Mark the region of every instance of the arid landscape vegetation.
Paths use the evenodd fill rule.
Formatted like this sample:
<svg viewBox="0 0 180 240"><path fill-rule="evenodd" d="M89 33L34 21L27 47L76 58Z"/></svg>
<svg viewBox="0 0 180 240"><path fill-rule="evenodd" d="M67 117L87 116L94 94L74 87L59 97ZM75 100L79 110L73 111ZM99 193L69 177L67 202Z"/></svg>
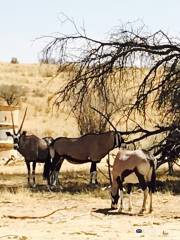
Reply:
<svg viewBox="0 0 180 240"><path fill-rule="evenodd" d="M137 215L142 203L142 192L136 188L133 197L133 209L132 213L126 211L119 215L116 210L110 210L110 194L108 189L109 183L107 178L108 174L105 157L98 166L98 174L101 187L92 189L89 185L89 164L79 165L75 165L65 162L62 167L60 179L64 190L51 191L46 187L46 182L42 180L42 165L38 163L37 170L37 188L29 188L27 185L25 162L21 159L16 159L5 166L5 160L0 160L0 239L17 239L21 240L40 239L99 239L138 239L139 237L143 239L161 239L178 240L180 237L180 208L179 204L180 200L179 196L180 192L180 170L177 165L174 169L174 176L167 176L167 165L162 165L158 171L157 190L153 198L153 205L154 211L150 214L146 213L142 216ZM49 101L54 93L59 89L59 85L63 85L68 79L71 73L69 70L60 73L58 77L54 79L57 69L56 65L44 64L16 64L0 63L0 85L10 85L21 86L25 92L20 101L20 112L19 121L21 121L26 106L28 106L27 116L23 128L29 132L41 137L48 136L57 137L62 136L75 137L80 135L76 120L70 112L67 106L58 109ZM127 194L125 194L125 209L127 209ZM154 117L158 119L158 115L153 111ZM146 140L143 147L150 144ZM126 94L127 99L131 93ZM125 124L120 126L125 129ZM152 126L150 122L146 125ZM112 155L110 160L113 161Z"/></svg>
<svg viewBox="0 0 180 240"><path fill-rule="evenodd" d="M68 72L64 73L59 76L60 81L55 81L51 79L56 73L56 65L24 64L12 64L0 63L0 84L21 86L26 91L26 95L21 98L20 105L21 109L19 119L20 123L22 121L22 117L24 113L25 107L28 106L27 118L24 124L24 129L32 133L36 134L40 136L47 136L49 135L55 137L61 135L68 136L70 132L72 136L76 136L78 133L76 126L74 123L72 117L67 120L68 114L65 110L53 111L52 104L48 106L48 99L57 89L59 83L63 85L63 82L67 80L68 76ZM65 124L68 120L69 124ZM73 128L70 127L73 125Z"/></svg>

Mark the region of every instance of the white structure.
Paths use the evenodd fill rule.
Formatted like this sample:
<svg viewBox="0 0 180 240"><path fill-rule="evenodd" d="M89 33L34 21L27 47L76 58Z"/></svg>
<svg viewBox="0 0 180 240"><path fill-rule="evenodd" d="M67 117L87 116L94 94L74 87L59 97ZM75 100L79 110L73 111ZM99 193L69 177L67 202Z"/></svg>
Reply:
<svg viewBox="0 0 180 240"><path fill-rule="evenodd" d="M13 150L13 142L12 138L8 137L7 138L6 131L8 131L13 132L13 128L11 116L11 111L13 114L14 122L16 130L18 127L18 123L19 107L15 106L10 106L0 105L0 160L10 158L13 154L16 158L17 152L18 151Z"/></svg>

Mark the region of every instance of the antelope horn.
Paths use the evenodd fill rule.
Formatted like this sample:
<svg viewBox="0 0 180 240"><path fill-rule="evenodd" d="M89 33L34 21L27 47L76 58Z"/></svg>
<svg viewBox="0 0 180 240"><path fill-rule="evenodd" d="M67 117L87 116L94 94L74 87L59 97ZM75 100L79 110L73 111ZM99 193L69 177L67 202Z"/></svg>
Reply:
<svg viewBox="0 0 180 240"><path fill-rule="evenodd" d="M23 117L23 119L21 125L18 131L18 133L20 133L22 129L23 125L26 115L27 111L27 106Z"/></svg>
<svg viewBox="0 0 180 240"><path fill-rule="evenodd" d="M13 115L12 110L11 112L11 117L13 128L13 134L15 134L15 128Z"/></svg>

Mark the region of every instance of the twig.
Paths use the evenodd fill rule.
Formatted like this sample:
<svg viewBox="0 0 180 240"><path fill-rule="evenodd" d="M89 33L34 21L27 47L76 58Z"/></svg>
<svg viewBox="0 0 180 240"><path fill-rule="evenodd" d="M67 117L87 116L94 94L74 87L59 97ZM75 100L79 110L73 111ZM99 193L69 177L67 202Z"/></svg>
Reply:
<svg viewBox="0 0 180 240"><path fill-rule="evenodd" d="M11 157L6 161L4 165L6 165L4 166L9 165L7 164L11 161L15 161L16 160L14 156L15 155L11 155Z"/></svg>
<svg viewBox="0 0 180 240"><path fill-rule="evenodd" d="M118 132L114 125L112 123L107 116L106 116L101 112L94 107L91 106L91 110L92 109L97 112L105 118L114 130L116 132Z"/></svg>
<svg viewBox="0 0 180 240"><path fill-rule="evenodd" d="M0 236L0 238L2 238L9 237L7 238L11 237L15 237L14 238L19 236L17 235L3 235L5 236Z"/></svg>
<svg viewBox="0 0 180 240"><path fill-rule="evenodd" d="M180 216L171 216L161 215L161 218L172 219L180 219Z"/></svg>
<svg viewBox="0 0 180 240"><path fill-rule="evenodd" d="M90 214L90 215L101 220L105 219L101 217L94 214L93 213L92 211Z"/></svg>
<svg viewBox="0 0 180 240"><path fill-rule="evenodd" d="M179 168L180 166L180 164L179 164L176 162L173 163L176 164Z"/></svg>
<svg viewBox="0 0 180 240"><path fill-rule="evenodd" d="M5 218L16 219L40 219L48 217L59 211L73 209L71 208L76 208L76 206L72 206L74 207L66 208L68 207L58 209L53 211L53 212L50 213L42 216L21 216L7 215L6 215L1 216Z"/></svg>
<svg viewBox="0 0 180 240"><path fill-rule="evenodd" d="M94 236L98 236L98 234L96 233L83 231L78 231L80 232L74 232L70 234L74 234L72 235L77 234L79 235L80 234L90 235Z"/></svg>
<svg viewBox="0 0 180 240"><path fill-rule="evenodd" d="M68 220L73 220L80 217L85 216L88 214L86 213L84 214L82 214L74 216L70 219Z"/></svg>
<svg viewBox="0 0 180 240"><path fill-rule="evenodd" d="M6 204L10 203L14 203L10 201L0 201L0 205L1 203L5 204L8 203Z"/></svg>
<svg viewBox="0 0 180 240"><path fill-rule="evenodd" d="M99 170L101 169L97 167L98 170L105 178L109 180L109 178L105 175L107 174L104 174L102 170Z"/></svg>

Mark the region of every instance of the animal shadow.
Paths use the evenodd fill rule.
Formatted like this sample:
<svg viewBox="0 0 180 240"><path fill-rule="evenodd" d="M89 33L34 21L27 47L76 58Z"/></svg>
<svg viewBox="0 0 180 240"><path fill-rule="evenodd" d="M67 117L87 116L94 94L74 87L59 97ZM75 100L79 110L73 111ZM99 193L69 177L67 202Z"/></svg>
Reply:
<svg viewBox="0 0 180 240"><path fill-rule="evenodd" d="M96 209L92 210L92 212L97 213L103 214L106 215L122 215L133 216L137 215L135 213L125 212L119 212L116 210L109 208L103 208L101 209Z"/></svg>

